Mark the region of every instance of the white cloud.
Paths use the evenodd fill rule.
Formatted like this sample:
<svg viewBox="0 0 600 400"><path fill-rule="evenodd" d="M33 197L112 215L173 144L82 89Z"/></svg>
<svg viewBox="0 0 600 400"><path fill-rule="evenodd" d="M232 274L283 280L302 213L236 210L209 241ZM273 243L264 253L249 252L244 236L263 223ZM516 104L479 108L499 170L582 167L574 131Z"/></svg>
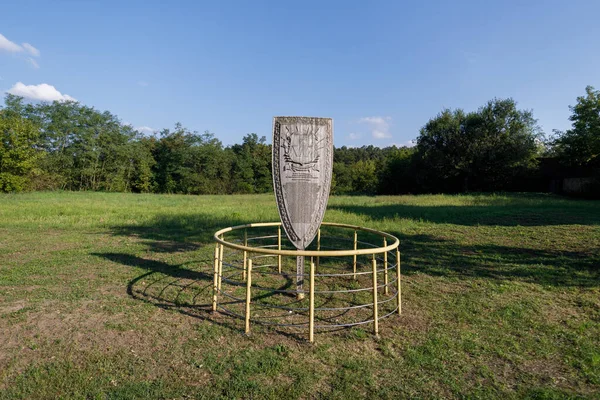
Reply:
<svg viewBox="0 0 600 400"><path fill-rule="evenodd" d="M392 137L389 131L391 117L371 116L373 117L364 117L359 119L359 123L363 123L369 126L370 131L373 138L378 139L390 138Z"/></svg>
<svg viewBox="0 0 600 400"><path fill-rule="evenodd" d="M22 45L18 45L18 44L11 41L1 34L0 35L0 50L3 50L14 53L19 53L26 52L35 57L40 57L40 51L32 45L28 43L22 43Z"/></svg>
<svg viewBox="0 0 600 400"><path fill-rule="evenodd" d="M372 133L373 138L378 139L392 138L390 137L392 136L388 133L384 131L378 130L373 130Z"/></svg>
<svg viewBox="0 0 600 400"><path fill-rule="evenodd" d="M9 40L4 36L0 33L0 50L8 51L9 52L14 53L18 53L23 51L25 49L19 45Z"/></svg>
<svg viewBox="0 0 600 400"><path fill-rule="evenodd" d="M23 43L22 46L26 52L27 51L30 54L35 57L39 57L40 55L40 51L29 43Z"/></svg>
<svg viewBox="0 0 600 400"><path fill-rule="evenodd" d="M0 51L5 51L11 53L20 54L19 58L24 59L29 63L35 68L39 68L39 64L31 57L24 57L22 56L28 54L34 57L40 57L40 51L29 43L23 43L20 45L11 41L1 34L0 35Z"/></svg>
<svg viewBox="0 0 600 400"><path fill-rule="evenodd" d="M352 140L356 140L361 138L361 135L358 133L351 133L348 135L348 139Z"/></svg>
<svg viewBox="0 0 600 400"><path fill-rule="evenodd" d="M33 58L29 57L28 56L27 60L35 69L39 69L39 65Z"/></svg>
<svg viewBox="0 0 600 400"><path fill-rule="evenodd" d="M142 133L147 134L151 134L155 132L156 130L150 127L146 126L141 126L134 128L134 129Z"/></svg>
<svg viewBox="0 0 600 400"><path fill-rule="evenodd" d="M416 140L409 140L409 141L402 143L391 143L390 146L395 146L399 148L404 147L412 148L412 147L416 146L417 143Z"/></svg>
<svg viewBox="0 0 600 400"><path fill-rule="evenodd" d="M44 83L37 85L26 85L21 82L17 82L12 88L7 91L7 93L33 100L44 101L77 101L76 99L68 95L60 93L54 86Z"/></svg>

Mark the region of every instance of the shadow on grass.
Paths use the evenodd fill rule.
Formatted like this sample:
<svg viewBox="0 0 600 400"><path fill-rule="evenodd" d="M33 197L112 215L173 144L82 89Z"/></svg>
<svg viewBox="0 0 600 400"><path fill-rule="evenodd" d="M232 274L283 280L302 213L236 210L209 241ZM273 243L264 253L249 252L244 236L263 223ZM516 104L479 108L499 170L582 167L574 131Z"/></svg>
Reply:
<svg viewBox="0 0 600 400"><path fill-rule="evenodd" d="M166 310L175 310L183 314L217 323L231 329L235 329L233 325L213 316L211 307L213 276L207 272L193 270L185 267L193 262L173 265L160 261L150 260L124 253L93 253L91 254L123 265L149 270L129 281L126 288L127 294L133 298Z"/></svg>
<svg viewBox="0 0 600 400"><path fill-rule="evenodd" d="M479 203L475 198L474 205L463 205L423 206L404 204L380 204L374 203L370 205L331 205L328 209L365 216L373 220L396 219L404 218L427 222L470 226L483 225L506 226L536 226L577 224L582 225L600 225L600 201L567 200L557 197L532 195L504 198L496 200L483 197Z"/></svg>
<svg viewBox="0 0 600 400"><path fill-rule="evenodd" d="M127 283L127 292L131 297L164 309L173 309L183 314L216 323L237 332L242 330L237 319L211 312L212 288L212 246L214 233L221 228L257 221L243 220L239 218L220 218L205 214L170 214L158 216L142 224L119 225L112 228L113 235L137 237L153 252L170 252L199 251L206 258L175 265L122 253L102 253L94 255L125 265L149 270ZM404 235L397 232L391 232L400 238L404 274L421 273L453 279L484 279L492 281L518 281L558 287L564 286L597 287L600 283L600 251L580 252L572 251L566 252L495 245L462 245L456 242L426 235ZM364 215L376 220L406 218L429 221L437 224L448 223L466 225L536 226L566 224L600 225L600 208L597 203L586 201L540 200L535 205L529 200L489 202L468 206L425 206L380 204L366 205L331 205L331 209ZM280 333L298 339L303 336L276 329ZM291 279L282 289L292 286Z"/></svg>
<svg viewBox="0 0 600 400"><path fill-rule="evenodd" d="M213 237L215 232L226 227L260 221L252 221L235 218L216 218L210 215L202 214L166 214L157 216L152 220L139 224L119 225L111 227L112 235L135 237L143 240L151 251L168 253L198 250L202 245L214 242Z"/></svg>
<svg viewBox="0 0 600 400"><path fill-rule="evenodd" d="M592 287L600 286L600 251L588 252L542 250L494 245L475 245L463 246L452 241L444 240L426 235L398 235L401 243L402 270L404 274L424 273L434 276L446 276L460 279L469 278L484 278L496 281L520 281L550 286L569 286Z"/></svg>
<svg viewBox="0 0 600 400"><path fill-rule="evenodd" d="M215 323L236 332L243 332L243 328L235 323L241 321L223 312L212 313L213 278L212 260L199 260L173 265L160 261L150 260L124 253L93 253L91 254L124 265L148 270L149 271L129 281L127 285L127 294L136 300L142 301L165 310L174 310L188 316ZM241 305L243 301L230 300L219 295L219 305L228 307L232 305ZM276 328L271 328L278 333L299 340L304 340L303 336ZM277 295L273 292L252 296L252 303ZM286 290L292 287L293 282L292 278L287 278L285 284L276 290ZM201 266L206 271L197 271L188 268L193 264Z"/></svg>
<svg viewBox="0 0 600 400"><path fill-rule="evenodd" d="M166 309L172 309L190 316L218 323L238 332L244 329L234 324L238 321L224 313L212 313L213 264L212 255L215 232L226 227L266 221L246 220L234 217L228 218L215 217L209 214L166 214L157 216L151 220L141 224L116 225L110 229L114 236L126 236L139 239L150 251L160 253L169 253L197 251L205 255L203 259L191 261L177 265L138 257L125 253L97 253L93 255L124 265L150 270L127 283L127 293L133 298ZM302 335L297 335L271 327L276 332L297 339L305 340ZM219 305L240 305L235 301L230 301L220 296ZM252 296L253 301L273 296L273 292ZM277 289L282 290L289 289L293 283L292 278L287 278L285 284ZM267 228L260 228L255 231L272 234Z"/></svg>

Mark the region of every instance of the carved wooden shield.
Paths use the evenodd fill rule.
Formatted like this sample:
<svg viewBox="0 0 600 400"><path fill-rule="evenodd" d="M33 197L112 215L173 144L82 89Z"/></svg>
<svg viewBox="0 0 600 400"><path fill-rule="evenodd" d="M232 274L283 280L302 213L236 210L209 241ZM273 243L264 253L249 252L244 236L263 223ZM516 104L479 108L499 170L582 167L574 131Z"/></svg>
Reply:
<svg viewBox="0 0 600 400"><path fill-rule="evenodd" d="M307 248L314 238L320 226L323 219L329 195L331 181L333 161L333 124L331 118L297 117L274 117L273 151L272 149L274 189L280 216L284 230L289 240L300 250Z"/></svg>

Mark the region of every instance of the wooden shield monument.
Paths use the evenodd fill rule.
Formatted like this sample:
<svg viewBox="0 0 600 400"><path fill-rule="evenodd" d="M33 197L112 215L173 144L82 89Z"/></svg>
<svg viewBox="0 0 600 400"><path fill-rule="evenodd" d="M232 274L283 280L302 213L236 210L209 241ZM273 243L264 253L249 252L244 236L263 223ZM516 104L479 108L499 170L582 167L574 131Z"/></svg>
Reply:
<svg viewBox="0 0 600 400"><path fill-rule="evenodd" d="M272 158L274 189L280 217L286 236L298 250L305 250L314 239L323 220L330 190L333 161L333 124L331 118L302 117L274 117ZM297 256L297 290L299 298L303 296L304 256Z"/></svg>

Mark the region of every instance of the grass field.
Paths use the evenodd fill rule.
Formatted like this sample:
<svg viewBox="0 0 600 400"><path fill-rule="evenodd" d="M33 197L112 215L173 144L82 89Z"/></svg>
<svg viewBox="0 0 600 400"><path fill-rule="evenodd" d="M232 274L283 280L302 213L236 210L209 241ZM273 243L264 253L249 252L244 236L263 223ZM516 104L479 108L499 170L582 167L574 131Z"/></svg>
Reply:
<svg viewBox="0 0 600 400"><path fill-rule="evenodd" d="M273 196L181 196L92 193L35 193L0 196L0 398L359 398L600 398L600 202L565 199L548 195L475 195L453 196L331 197L325 220L382 229L400 238L403 263L403 313L380 322L380 339L369 334L369 327L318 334L314 346L302 336L254 326L252 336L243 335L243 322L210 311L212 279L212 235L218 228L250 222L279 220Z"/></svg>

